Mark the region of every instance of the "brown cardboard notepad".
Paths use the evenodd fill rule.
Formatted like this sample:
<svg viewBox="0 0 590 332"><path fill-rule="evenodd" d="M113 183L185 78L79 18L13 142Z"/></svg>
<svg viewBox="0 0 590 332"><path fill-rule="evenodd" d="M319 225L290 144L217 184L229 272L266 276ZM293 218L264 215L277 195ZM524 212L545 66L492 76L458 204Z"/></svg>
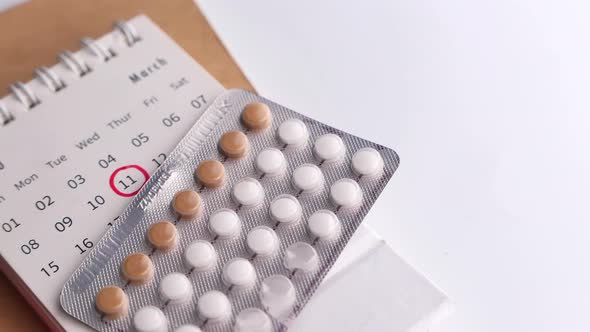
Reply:
<svg viewBox="0 0 590 332"><path fill-rule="evenodd" d="M126 20L142 13L147 15L227 88L241 88L254 90L219 40L196 5L190 0L143 1L137 0L103 0L99 1L79 0L36 0L14 8L0 14L0 87L6 91L10 84L17 81L28 81L33 77L32 70L43 65L49 66L56 63L56 55L66 49L75 50L80 48L80 38L88 36L97 37L111 31L113 22L119 20ZM18 283L18 278L6 267L0 276L0 331L38 331L49 330L46 326L17 290L26 291L26 287Z"/></svg>

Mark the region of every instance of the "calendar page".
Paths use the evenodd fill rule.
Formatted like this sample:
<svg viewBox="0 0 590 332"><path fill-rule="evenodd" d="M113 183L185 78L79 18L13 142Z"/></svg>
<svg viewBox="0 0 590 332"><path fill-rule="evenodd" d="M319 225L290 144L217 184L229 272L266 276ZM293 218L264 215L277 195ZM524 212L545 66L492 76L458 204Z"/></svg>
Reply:
<svg viewBox="0 0 590 332"><path fill-rule="evenodd" d="M84 49L62 57L62 61L23 86L19 86L9 95L2 99L2 116L6 124L0 127L0 252L4 261L4 270L31 292L25 296L39 301L43 307L64 329L80 331L86 327L64 314L59 305L59 295L63 284L108 227L114 223L129 201L211 102L224 88L144 15L130 20L128 30L116 30L94 41L87 40Z"/></svg>

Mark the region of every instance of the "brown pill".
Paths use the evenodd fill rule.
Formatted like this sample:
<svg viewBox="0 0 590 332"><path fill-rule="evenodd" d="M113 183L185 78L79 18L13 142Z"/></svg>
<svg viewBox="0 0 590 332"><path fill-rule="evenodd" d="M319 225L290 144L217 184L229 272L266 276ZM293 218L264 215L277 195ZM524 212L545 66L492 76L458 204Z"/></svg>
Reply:
<svg viewBox="0 0 590 332"><path fill-rule="evenodd" d="M222 163L216 160L206 160L201 162L197 168L195 173L196 177L204 186L212 188L221 186L225 180L225 171L224 167Z"/></svg>
<svg viewBox="0 0 590 332"><path fill-rule="evenodd" d="M162 250L169 250L175 247L177 242L177 230L174 224L170 222L166 221L161 221L150 226L148 233L148 239L151 244L156 248Z"/></svg>
<svg viewBox="0 0 590 332"><path fill-rule="evenodd" d="M136 283L145 283L149 281L153 278L154 270L153 265L151 259L147 255L140 253L133 253L125 258L122 264L122 273L125 278L130 281Z"/></svg>
<svg viewBox="0 0 590 332"><path fill-rule="evenodd" d="M219 146L222 153L231 158L240 158L246 155L249 145L247 136L243 132L237 131L229 131L222 135L219 141Z"/></svg>
<svg viewBox="0 0 590 332"><path fill-rule="evenodd" d="M262 130L267 128L271 126L272 121L272 117L271 112L269 108L266 104L259 102L247 104L241 115L242 121L245 126L252 130Z"/></svg>
<svg viewBox="0 0 590 332"><path fill-rule="evenodd" d="M108 286L103 288L97 293L95 301L96 307L98 311L105 315L105 318L112 320L118 319L127 316L128 313L129 303L128 297L122 289L116 286Z"/></svg>
<svg viewBox="0 0 590 332"><path fill-rule="evenodd" d="M174 197L172 205L173 209L183 218L189 219L194 217L200 212L201 208L201 200L200 195L196 192L192 190L184 190L177 193Z"/></svg>

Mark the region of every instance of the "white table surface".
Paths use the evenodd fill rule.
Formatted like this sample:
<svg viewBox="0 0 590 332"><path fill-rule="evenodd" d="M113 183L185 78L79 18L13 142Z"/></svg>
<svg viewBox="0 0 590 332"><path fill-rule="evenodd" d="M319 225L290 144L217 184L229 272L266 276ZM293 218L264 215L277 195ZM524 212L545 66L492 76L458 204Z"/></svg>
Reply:
<svg viewBox="0 0 590 332"><path fill-rule="evenodd" d="M559 331L586 331L587 313L590 306L590 267L587 256L590 251L590 152L590 4L586 1L505 0L389 1L384 0L350 1L261 1L200 0L200 5L259 93L330 124L397 149L401 157L401 168L370 214L369 223L401 254L449 294L457 306L454 314L430 331L436 332Z"/></svg>

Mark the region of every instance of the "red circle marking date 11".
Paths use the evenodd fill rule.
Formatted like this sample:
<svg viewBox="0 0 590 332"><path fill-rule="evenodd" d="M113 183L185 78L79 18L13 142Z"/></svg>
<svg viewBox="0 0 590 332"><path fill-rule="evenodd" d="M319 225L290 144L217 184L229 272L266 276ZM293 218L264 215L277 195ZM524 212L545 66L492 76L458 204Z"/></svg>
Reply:
<svg viewBox="0 0 590 332"><path fill-rule="evenodd" d="M114 192L120 196L125 197L131 197L137 194L142 187L149 178L149 174L145 169L138 165L128 165L116 169L111 175L109 181L109 185Z"/></svg>

